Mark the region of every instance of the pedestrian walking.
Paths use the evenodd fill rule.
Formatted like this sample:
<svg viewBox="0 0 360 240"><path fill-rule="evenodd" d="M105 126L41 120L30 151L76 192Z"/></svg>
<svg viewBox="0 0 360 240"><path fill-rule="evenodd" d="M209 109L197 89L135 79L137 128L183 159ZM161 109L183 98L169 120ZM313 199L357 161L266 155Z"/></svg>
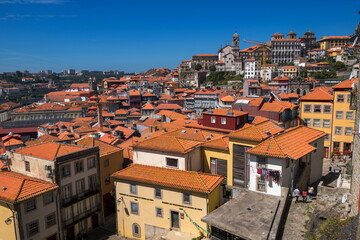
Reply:
<svg viewBox="0 0 360 240"><path fill-rule="evenodd" d="M306 203L307 201L307 192L308 191L304 190L302 192L303 203Z"/></svg>
<svg viewBox="0 0 360 240"><path fill-rule="evenodd" d="M308 190L308 194L311 201L314 195L314 188L311 186L309 186Z"/></svg>
<svg viewBox="0 0 360 240"><path fill-rule="evenodd" d="M297 188L295 188L294 193L296 199L295 202L296 204L299 200L300 190Z"/></svg>

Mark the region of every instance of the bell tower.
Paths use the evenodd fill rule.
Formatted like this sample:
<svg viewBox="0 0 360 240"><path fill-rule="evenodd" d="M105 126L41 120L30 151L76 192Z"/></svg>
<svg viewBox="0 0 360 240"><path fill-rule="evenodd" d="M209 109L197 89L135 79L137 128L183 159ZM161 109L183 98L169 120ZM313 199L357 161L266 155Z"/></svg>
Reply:
<svg viewBox="0 0 360 240"><path fill-rule="evenodd" d="M236 33L234 33L232 40L232 44L233 50L239 50L239 35Z"/></svg>

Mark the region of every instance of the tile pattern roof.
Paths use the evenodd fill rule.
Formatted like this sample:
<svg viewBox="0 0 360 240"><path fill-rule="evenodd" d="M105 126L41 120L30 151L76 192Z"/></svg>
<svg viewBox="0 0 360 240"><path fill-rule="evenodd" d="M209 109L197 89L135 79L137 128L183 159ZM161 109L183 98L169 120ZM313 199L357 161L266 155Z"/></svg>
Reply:
<svg viewBox="0 0 360 240"><path fill-rule="evenodd" d="M303 101L312 101L310 100L319 101L332 101L334 96L327 91L325 91L321 88L320 88L307 94L303 96L298 100Z"/></svg>
<svg viewBox="0 0 360 240"><path fill-rule="evenodd" d="M0 192L0 200L10 203L14 204L33 197L58 188L59 187L55 184L29 177L13 172L4 171L0 173L0 188L2 189Z"/></svg>
<svg viewBox="0 0 360 240"><path fill-rule="evenodd" d="M220 138L209 141L204 143L203 146L206 147L222 150L227 151L229 151L229 139L226 135L225 137Z"/></svg>
<svg viewBox="0 0 360 240"><path fill-rule="evenodd" d="M341 82L331 87L334 89L351 89L353 84L355 84L359 81L358 80L357 78L351 78L353 79L348 79Z"/></svg>
<svg viewBox="0 0 360 240"><path fill-rule="evenodd" d="M123 151L122 149L109 144L95 138L91 137L85 137L87 138L83 138L77 141L76 142L77 145L89 147L93 147L97 146L99 147L99 151L100 157L109 155L113 153Z"/></svg>
<svg viewBox="0 0 360 240"><path fill-rule="evenodd" d="M213 115L228 116L235 117L240 116L248 114L247 112L235 110L227 109L216 108L218 109L213 109L210 114L208 111L207 111L203 113L211 115ZM230 113L233 115L228 115Z"/></svg>
<svg viewBox="0 0 360 240"><path fill-rule="evenodd" d="M87 149L86 147L82 147L74 145L65 144L50 142L46 143L19 148L14 150L17 153L36 157L48 160L54 160L58 157L64 155L80 151Z"/></svg>
<svg viewBox="0 0 360 240"><path fill-rule="evenodd" d="M299 126L297 127L291 128L280 134L272 137L262 142L258 145L248 151L251 154L268 156L280 158L287 158L298 159L316 149L316 148L309 144L313 142L326 135L326 133L315 129L303 126Z"/></svg>
<svg viewBox="0 0 360 240"><path fill-rule="evenodd" d="M228 136L234 138L242 139L246 140L250 140L259 142L270 137L272 135L274 135L283 131L285 130L279 125L275 123L271 120L268 120L251 126L245 127L242 128L236 131L229 134Z"/></svg>
<svg viewBox="0 0 360 240"><path fill-rule="evenodd" d="M117 172L112 175L115 179L119 179L146 183L183 190L194 192L206 193L207 194L211 193L221 182L224 178L223 176L192 171L188 171L166 168L156 167L144 165L137 164L133 164L127 168Z"/></svg>

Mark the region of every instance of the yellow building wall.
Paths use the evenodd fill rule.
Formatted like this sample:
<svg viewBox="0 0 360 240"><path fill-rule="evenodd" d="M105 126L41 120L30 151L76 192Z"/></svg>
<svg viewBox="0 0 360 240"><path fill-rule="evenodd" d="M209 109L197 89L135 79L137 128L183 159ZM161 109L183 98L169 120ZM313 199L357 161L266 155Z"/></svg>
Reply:
<svg viewBox="0 0 360 240"><path fill-rule="evenodd" d="M100 161L101 179L102 195L106 195L105 194L110 192L114 187L114 182L112 178L110 178L110 182L106 183L105 179L112 174L122 169L123 163L124 162L123 157L123 150L120 150L120 151L107 155L100 157ZM109 161L109 166L105 167L104 163L107 158Z"/></svg>
<svg viewBox="0 0 360 240"><path fill-rule="evenodd" d="M210 148L205 148L203 149L204 157L204 162L205 166L204 167L204 171L208 173L211 173L211 168L210 170L211 162L211 158L213 158L222 159L227 161L227 184L230 185L231 185L230 179L232 182L232 165L233 165L229 151L224 151L216 149Z"/></svg>
<svg viewBox="0 0 360 240"><path fill-rule="evenodd" d="M130 184L126 182L115 181L117 201L117 227L118 235L136 239L145 239L145 225L150 225L165 229L166 230L170 230L171 226L171 219L170 212L175 211L179 212L179 221L180 227L178 231L199 236L199 230L190 221L185 215L182 215L184 209L190 217L194 221L206 230L208 226L200 219L208 214L208 209L214 209L220 205L220 187L217 187L211 195L202 194L191 192L191 204L185 204L182 202L183 196L181 191L168 188L162 188L162 199L155 198L155 185L137 185L137 195L131 194L130 191ZM132 227L134 223L138 224L141 230L140 232L141 236L137 237L133 236ZM137 215L131 213L131 202L138 202L139 214ZM156 207L163 208L163 217L156 217ZM129 216L125 213L125 207L129 210Z"/></svg>
<svg viewBox="0 0 360 240"><path fill-rule="evenodd" d="M10 216L13 216L13 214L11 210L5 203L1 202L0 203L0 240L16 240L15 223L14 219ZM6 224L5 221L8 217L11 217L11 222L10 224Z"/></svg>
<svg viewBox="0 0 360 240"><path fill-rule="evenodd" d="M348 91L335 91L334 94L334 98L333 125L333 136L332 141L335 142L340 142L340 152L343 152L344 148L343 149L344 142L351 143L353 142L353 135L345 135L345 129L346 127L350 127L354 129L355 123L355 115L356 115L355 111L350 109L350 92ZM342 127L342 134L340 135L336 135L335 132L335 127L337 126ZM346 119L346 112L347 112L349 111L353 112L353 119L350 120ZM336 119L336 111L343 111L343 118L341 119ZM339 102L337 101L338 95L344 95L344 102Z"/></svg>
<svg viewBox="0 0 360 240"><path fill-rule="evenodd" d="M332 128L333 124L332 118L333 116L333 103L331 102L320 102L316 101L310 102L311 101L307 101L305 102L300 102L300 117L303 122L306 119L311 119L311 125L307 127L310 127L319 130L323 131L328 134L329 134L330 138L328 140L324 139L324 147L330 147L331 145ZM331 113L323 113L324 107L326 105L331 105ZM326 119L330 120L330 126L329 128L323 127L323 120ZM321 107L321 113L314 113L314 105L320 105ZM313 119L320 119L320 127L314 127L313 124ZM305 107L303 106L305 105L311 105L311 112L304 112Z"/></svg>

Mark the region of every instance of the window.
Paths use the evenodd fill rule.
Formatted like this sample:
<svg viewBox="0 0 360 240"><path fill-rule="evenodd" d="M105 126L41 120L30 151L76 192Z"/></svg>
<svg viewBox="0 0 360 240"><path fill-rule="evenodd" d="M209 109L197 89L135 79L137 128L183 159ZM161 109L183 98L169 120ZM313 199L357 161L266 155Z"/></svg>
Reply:
<svg viewBox="0 0 360 240"><path fill-rule="evenodd" d="M327 113L331 113L331 105L324 105L324 111L322 112Z"/></svg>
<svg viewBox="0 0 360 240"><path fill-rule="evenodd" d="M330 119L323 119L323 127L326 128L330 128Z"/></svg>
<svg viewBox="0 0 360 240"><path fill-rule="evenodd" d="M186 193L183 193L183 203L188 204L190 204L191 203L190 194Z"/></svg>
<svg viewBox="0 0 360 240"><path fill-rule="evenodd" d="M226 123L226 118L222 117L221 120L221 124L225 125Z"/></svg>
<svg viewBox="0 0 360 240"><path fill-rule="evenodd" d="M75 162L75 173L83 172L84 168L83 165L83 161L82 160L80 161Z"/></svg>
<svg viewBox="0 0 360 240"><path fill-rule="evenodd" d="M262 157L257 157L258 164L258 168L266 168L266 158Z"/></svg>
<svg viewBox="0 0 360 240"><path fill-rule="evenodd" d="M321 126L320 121L320 119L314 119L313 122L313 127L320 127Z"/></svg>
<svg viewBox="0 0 360 240"><path fill-rule="evenodd" d="M324 138L325 140L329 140L330 138L330 134L326 134Z"/></svg>
<svg viewBox="0 0 360 240"><path fill-rule="evenodd" d="M337 95L337 102L344 102L344 95Z"/></svg>
<svg viewBox="0 0 360 240"><path fill-rule="evenodd" d="M25 212L29 212L36 209L36 199L29 199L31 200L26 201L25 206Z"/></svg>
<svg viewBox="0 0 360 240"><path fill-rule="evenodd" d="M104 167L108 167L109 165L109 159L105 159L104 162Z"/></svg>
<svg viewBox="0 0 360 240"><path fill-rule="evenodd" d="M155 198L157 198L161 199L162 197L162 192L160 188L155 188Z"/></svg>
<svg viewBox="0 0 360 240"><path fill-rule="evenodd" d="M166 163L167 167L173 167L178 168L178 159L170 158L166 158Z"/></svg>
<svg viewBox="0 0 360 240"><path fill-rule="evenodd" d="M30 172L30 162L29 161L25 161L25 170L28 172Z"/></svg>
<svg viewBox="0 0 360 240"><path fill-rule="evenodd" d="M85 231L86 229L87 224L86 223L86 219L84 220L79 222L78 226L79 228L80 233L81 231Z"/></svg>
<svg viewBox="0 0 360 240"><path fill-rule="evenodd" d="M130 193L133 194L137 194L137 185L134 184L130 184Z"/></svg>
<svg viewBox="0 0 360 240"><path fill-rule="evenodd" d="M156 216L159 217L163 217L163 209L161 208L156 207Z"/></svg>
<svg viewBox="0 0 360 240"><path fill-rule="evenodd" d="M334 151L339 151L340 149L340 142L333 142L333 147Z"/></svg>
<svg viewBox="0 0 360 240"><path fill-rule="evenodd" d="M336 118L338 119L342 119L343 117L343 111L336 111Z"/></svg>
<svg viewBox="0 0 360 240"><path fill-rule="evenodd" d="M216 123L216 117L215 116L211 116L211 123Z"/></svg>
<svg viewBox="0 0 360 240"><path fill-rule="evenodd" d="M304 105L304 112L306 113L310 113L311 111L311 105Z"/></svg>
<svg viewBox="0 0 360 240"><path fill-rule="evenodd" d="M94 168L95 166L95 157L90 157L92 158L88 158L87 161L87 165L88 169Z"/></svg>
<svg viewBox="0 0 360 240"><path fill-rule="evenodd" d="M141 237L140 226L138 224L134 223L132 226L132 230L134 238L135 237Z"/></svg>
<svg viewBox="0 0 360 240"><path fill-rule="evenodd" d="M345 127L345 135L352 135L353 129L352 131L352 127Z"/></svg>
<svg viewBox="0 0 360 240"><path fill-rule="evenodd" d="M337 135L341 135L342 133L342 127L335 127L335 134Z"/></svg>
<svg viewBox="0 0 360 240"><path fill-rule="evenodd" d="M321 105L314 105L314 113L321 113Z"/></svg>
<svg viewBox="0 0 360 240"><path fill-rule="evenodd" d="M97 179L96 174L94 174L88 177L89 183L89 189L92 190L96 190L97 188Z"/></svg>
<svg viewBox="0 0 360 240"><path fill-rule="evenodd" d="M39 225L38 220L36 220L26 225L27 231L27 236L30 237L38 233L39 231Z"/></svg>
<svg viewBox="0 0 360 240"><path fill-rule="evenodd" d="M304 121L305 126L310 126L311 124L311 119L307 118L305 118Z"/></svg>
<svg viewBox="0 0 360 240"><path fill-rule="evenodd" d="M71 175L70 169L70 165L68 164L63 166L62 166L61 170L61 174L62 178L67 177Z"/></svg>
<svg viewBox="0 0 360 240"><path fill-rule="evenodd" d="M353 119L353 112L349 111L347 111L346 114L346 119L350 120Z"/></svg>
<svg viewBox="0 0 360 240"><path fill-rule="evenodd" d="M77 204L77 214L79 215L85 212L85 201L79 201Z"/></svg>
<svg viewBox="0 0 360 240"><path fill-rule="evenodd" d="M131 213L134 214L139 215L138 203L132 202L131 203Z"/></svg>
<svg viewBox="0 0 360 240"><path fill-rule="evenodd" d="M106 186L108 184L110 184L110 174L107 174L105 178L105 182Z"/></svg>
<svg viewBox="0 0 360 240"><path fill-rule="evenodd" d="M71 199L72 193L71 184L69 184L62 187L62 189L63 197L64 201L69 201Z"/></svg>
<svg viewBox="0 0 360 240"><path fill-rule="evenodd" d="M266 191L265 175L261 174L257 179L258 179L258 183L257 185L258 191Z"/></svg>
<svg viewBox="0 0 360 240"><path fill-rule="evenodd" d="M53 196L53 192L47 192L49 193L45 193L43 196L43 201L44 205L46 205L53 202L54 201Z"/></svg>
<svg viewBox="0 0 360 240"><path fill-rule="evenodd" d="M46 228L48 228L56 224L56 217L55 212L46 216L45 217Z"/></svg>
<svg viewBox="0 0 360 240"><path fill-rule="evenodd" d="M85 180L83 179L76 181L76 189L77 195L82 196L85 194Z"/></svg>

